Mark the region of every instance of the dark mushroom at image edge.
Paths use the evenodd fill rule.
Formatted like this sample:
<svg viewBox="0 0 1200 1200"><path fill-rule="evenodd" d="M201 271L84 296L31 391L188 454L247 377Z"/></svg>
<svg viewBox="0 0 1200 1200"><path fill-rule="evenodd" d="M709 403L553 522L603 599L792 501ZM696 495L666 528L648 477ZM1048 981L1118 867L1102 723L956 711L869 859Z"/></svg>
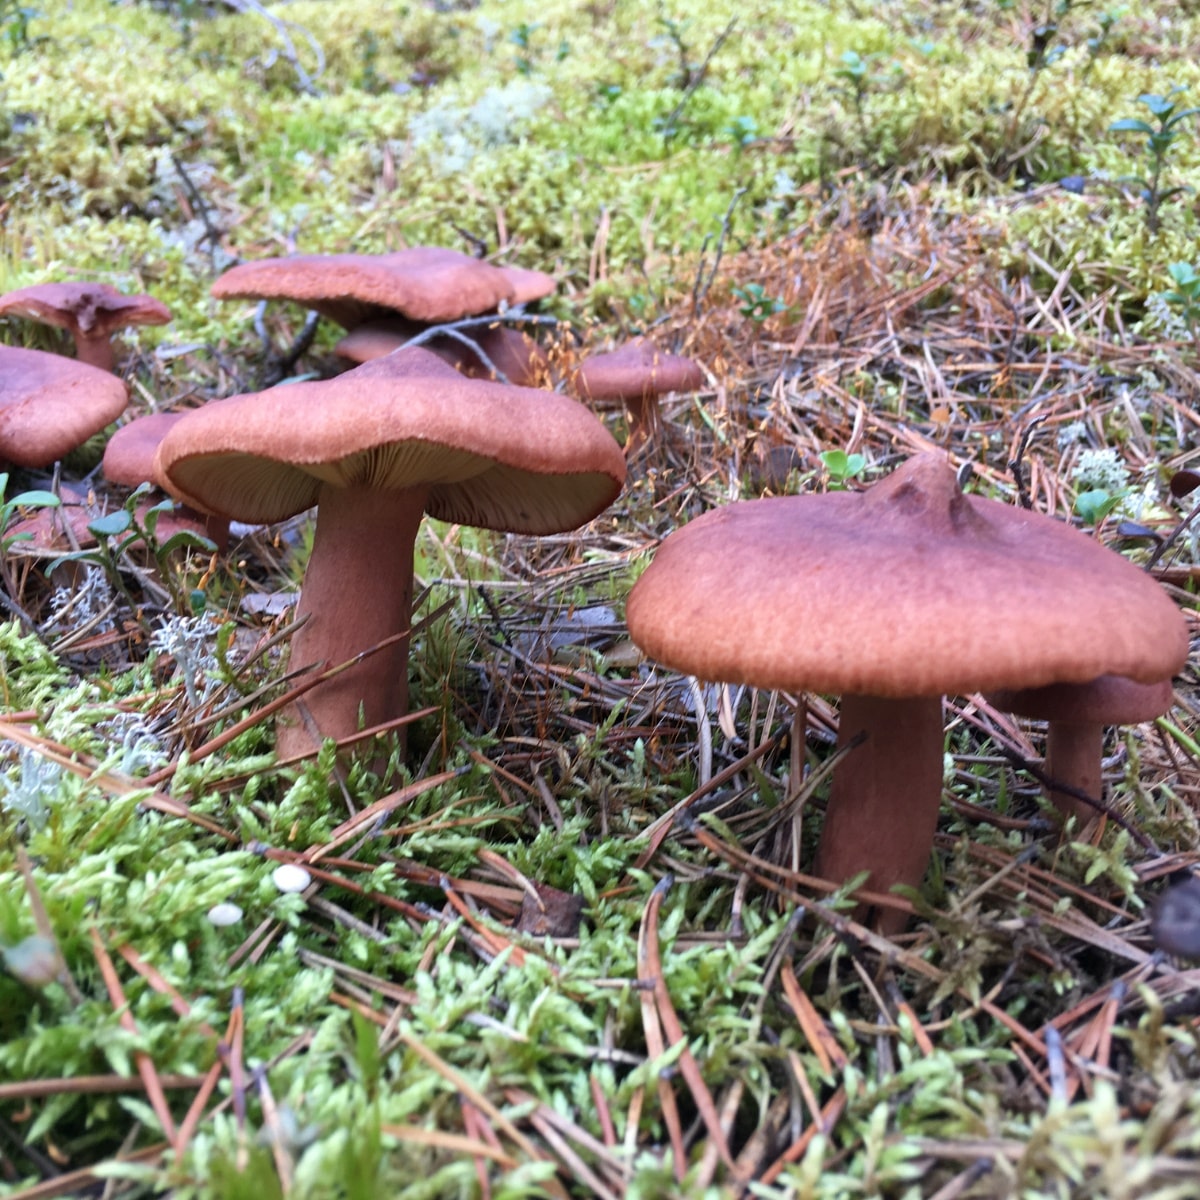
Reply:
<svg viewBox="0 0 1200 1200"><path fill-rule="evenodd" d="M1103 732L1106 726L1130 725L1150 721L1166 713L1173 703L1174 691L1170 677L1149 684L1108 674L1083 684L1054 684L1047 687L987 693L986 699L994 708L1029 718L1048 721L1047 747L1043 765L1047 795L1065 820L1075 816L1078 828L1096 816L1098 811L1077 793L1099 801L1102 797Z"/></svg>
<svg viewBox="0 0 1200 1200"><path fill-rule="evenodd" d="M108 372L60 355L0 345L0 462L29 468L46 467L75 449L119 417L129 401L126 383Z"/></svg>
<svg viewBox="0 0 1200 1200"><path fill-rule="evenodd" d="M585 407L557 393L468 379L422 348L413 348L378 359L328 381L297 383L212 402L183 416L159 446L156 471L172 494L198 509L241 521L272 523L317 506L316 531L296 616L302 623L292 640L292 664L337 666L382 643L389 645L304 694L304 710L290 711L279 723L278 749L281 760L312 753L325 737L350 740L359 730L393 723L407 712L407 666L414 544L423 514L462 524L531 535L568 531L595 517L617 497L624 479L624 460L612 436Z"/></svg>
<svg viewBox="0 0 1200 1200"><path fill-rule="evenodd" d="M15 316L64 329L71 334L75 342L77 361L110 372L116 367L112 339L115 333L130 326L167 324L171 319L170 310L158 300L146 294L126 295L106 284L91 282L63 282L35 285L0 295L0 316Z"/></svg>
<svg viewBox="0 0 1200 1200"><path fill-rule="evenodd" d="M1132 563L1075 529L1035 512L964 494L945 455L918 455L866 491L749 500L711 511L668 537L630 594L626 613L631 637L651 658L701 679L842 695L838 746L853 746L836 767L821 836L816 871L833 882L867 871L870 891L883 894L896 885L918 886L927 868L940 805L943 775L942 695L1089 682L1109 673L1152 685L1181 670L1189 647L1185 619L1164 591ZM873 918L888 933L904 927L904 911L879 907Z"/></svg>
<svg viewBox="0 0 1200 1200"><path fill-rule="evenodd" d="M626 458L631 458L656 438L659 422L659 398L674 392L691 392L703 387L706 381L703 369L691 359L661 351L650 342L640 337L613 351L590 355L578 366L571 379L571 391L582 399L597 402L613 401L623 403L628 411L628 433L625 445Z"/></svg>

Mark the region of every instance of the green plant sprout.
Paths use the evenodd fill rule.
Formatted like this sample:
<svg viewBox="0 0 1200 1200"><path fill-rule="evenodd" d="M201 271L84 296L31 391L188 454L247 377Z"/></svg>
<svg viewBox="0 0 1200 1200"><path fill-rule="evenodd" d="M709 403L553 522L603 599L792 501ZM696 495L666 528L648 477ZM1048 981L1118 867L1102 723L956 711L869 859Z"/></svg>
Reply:
<svg viewBox="0 0 1200 1200"><path fill-rule="evenodd" d="M732 292L742 303L739 307L740 314L760 325L770 317L778 313L787 311L788 305L780 298L770 295L762 285L756 282L733 287Z"/></svg>
<svg viewBox="0 0 1200 1200"><path fill-rule="evenodd" d="M1113 29L1122 16L1129 10L1123 6L1103 13L1097 18L1098 32L1087 38L1085 43L1088 53L1088 58L1080 77L1086 82L1101 54L1109 42Z"/></svg>
<svg viewBox="0 0 1200 1200"><path fill-rule="evenodd" d="M1167 269L1175 286L1170 290L1159 294L1163 301L1177 308L1179 316L1187 326L1190 338L1193 344L1200 344L1200 338L1197 331L1200 326L1200 274L1192 264L1180 261L1169 264Z"/></svg>
<svg viewBox="0 0 1200 1200"><path fill-rule="evenodd" d="M47 573L51 575L57 567L70 562L87 563L99 567L114 588L136 613L140 607L128 590L121 570L121 559L138 542L144 543L154 560L159 574L166 585L177 611L185 615L194 612L196 597L185 586L170 561L172 554L182 548L195 549L211 554L218 549L211 540L188 530L177 531L164 541L159 540L157 529L160 517L174 510L174 501L167 500L150 507L139 517L136 511L137 503L152 487L145 483L132 492L122 508L98 518L88 524L87 529L98 539L96 548L76 551L60 556L48 565Z"/></svg>
<svg viewBox="0 0 1200 1200"><path fill-rule="evenodd" d="M1136 100L1147 108L1157 125L1136 117L1120 119L1109 126L1109 132L1130 132L1145 136L1147 149L1152 161L1149 178L1135 175L1122 177L1122 182L1138 183L1145 206L1147 227L1152 234L1157 233L1160 227L1159 210L1164 203L1179 194L1192 189L1183 184L1163 190L1161 183L1167 156L1173 146L1183 133L1182 123L1200 111L1196 106L1178 110L1178 102L1171 98L1186 90L1183 86L1174 86L1164 95L1143 92Z"/></svg>
<svg viewBox="0 0 1200 1200"><path fill-rule="evenodd" d="M32 533L20 533L8 535L7 530L12 517L17 510L25 508L54 508L60 506L60 499L54 493L43 490L28 490L8 499L4 499L9 480L9 474L4 472L0 474L0 561L5 553L15 542L31 539Z"/></svg>
<svg viewBox="0 0 1200 1200"><path fill-rule="evenodd" d="M33 535L27 532L8 534L8 528L14 514L20 509L37 508L55 508L60 506L60 499L51 492L40 490L28 490L8 499L4 499L9 480L9 474L4 472L0 474L0 588L0 606L10 613L15 611L10 597L15 591L8 560L8 551L16 542L31 540Z"/></svg>
<svg viewBox="0 0 1200 1200"><path fill-rule="evenodd" d="M821 452L820 458L829 476L829 490L846 490L848 484L865 470L867 463L866 457L858 452L850 454L840 449Z"/></svg>
<svg viewBox="0 0 1200 1200"><path fill-rule="evenodd" d="M1132 489L1127 488L1112 492L1103 488L1093 488L1079 493L1075 498L1074 509L1085 525L1099 527L1103 522L1121 503L1131 493Z"/></svg>

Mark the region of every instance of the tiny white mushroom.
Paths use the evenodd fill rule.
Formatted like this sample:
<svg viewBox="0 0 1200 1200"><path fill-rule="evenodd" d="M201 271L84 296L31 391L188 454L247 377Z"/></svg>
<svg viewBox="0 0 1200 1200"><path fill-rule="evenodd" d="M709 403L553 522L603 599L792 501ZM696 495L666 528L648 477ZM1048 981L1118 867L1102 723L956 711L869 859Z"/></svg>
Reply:
<svg viewBox="0 0 1200 1200"><path fill-rule="evenodd" d="M282 893L296 893L304 891L309 885L311 881L311 876L305 869L295 864L282 864L273 871L272 876L275 885Z"/></svg>
<svg viewBox="0 0 1200 1200"><path fill-rule="evenodd" d="M210 908L207 914L209 920L214 926L221 927L233 926L243 918L243 911L241 907L231 902L221 902Z"/></svg>

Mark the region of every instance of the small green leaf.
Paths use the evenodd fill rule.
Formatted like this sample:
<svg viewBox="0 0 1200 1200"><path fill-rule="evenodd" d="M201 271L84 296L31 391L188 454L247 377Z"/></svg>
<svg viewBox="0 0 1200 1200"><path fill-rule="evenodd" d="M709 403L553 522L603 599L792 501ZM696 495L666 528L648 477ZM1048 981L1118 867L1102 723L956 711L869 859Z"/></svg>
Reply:
<svg viewBox="0 0 1200 1200"><path fill-rule="evenodd" d="M48 491L40 490L31 490L18 494L6 503L12 507L31 507L52 508L59 507L61 503L59 497Z"/></svg>
<svg viewBox="0 0 1200 1200"><path fill-rule="evenodd" d="M1112 123L1109 127L1110 132L1135 132L1152 135L1157 131L1146 122L1137 118L1124 118Z"/></svg>
<svg viewBox="0 0 1200 1200"><path fill-rule="evenodd" d="M117 536L130 528L132 521L130 514L126 510L122 509L98 518L87 525L88 530L99 538L107 538Z"/></svg>

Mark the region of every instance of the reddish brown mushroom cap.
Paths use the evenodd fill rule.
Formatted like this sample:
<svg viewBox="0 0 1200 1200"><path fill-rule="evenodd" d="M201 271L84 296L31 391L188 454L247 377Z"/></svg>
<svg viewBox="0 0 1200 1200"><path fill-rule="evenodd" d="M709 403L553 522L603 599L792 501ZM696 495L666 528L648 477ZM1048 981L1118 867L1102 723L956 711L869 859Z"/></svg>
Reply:
<svg viewBox="0 0 1200 1200"><path fill-rule="evenodd" d="M158 448L165 435L187 414L179 412L149 414L130 421L115 432L106 445L101 468L107 480L126 487L135 488L147 482L164 491L167 485L157 472L156 461ZM156 533L161 543L178 531L200 532L222 550L228 546L230 538L229 520L223 517L199 513L184 504L177 504L174 512L159 515Z"/></svg>
<svg viewBox="0 0 1200 1200"><path fill-rule="evenodd" d="M1037 720L1123 725L1153 720L1169 710L1173 701L1174 689L1170 678L1145 683L1109 674L1082 684L1054 684L1040 688L990 692L986 698L995 708Z"/></svg>
<svg viewBox="0 0 1200 1200"><path fill-rule="evenodd" d="M1110 673L1153 684L1181 670L1187 651L1186 622L1160 586L1125 559L1079 531L1043 515L962 493L944 457L923 454L865 492L771 498L732 504L706 514L667 538L629 598L628 618L635 640L654 658L704 678L752 683L758 686L892 697L925 696L1085 682Z"/></svg>
<svg viewBox="0 0 1200 1200"><path fill-rule="evenodd" d="M26 467L42 467L56 461L120 416L128 401L128 390L124 382L106 371L57 355L34 350L0 346L0 460Z"/></svg>
<svg viewBox="0 0 1200 1200"><path fill-rule="evenodd" d="M553 294L556 289L556 283L553 276L539 270L510 266L498 267L507 278L513 293L508 303L515 306L532 303Z"/></svg>
<svg viewBox="0 0 1200 1200"><path fill-rule="evenodd" d="M498 324L463 330L464 335L479 346L512 385L525 386L533 384L548 364L545 354L535 342L517 329ZM374 360L403 347L422 327L400 319L368 321L352 330L335 345L335 353L349 361L360 364ZM426 341L423 346L471 378L492 379L492 373L466 343L446 336Z"/></svg>
<svg viewBox="0 0 1200 1200"><path fill-rule="evenodd" d="M160 488L164 486L155 470L155 459L159 445L166 434L186 414L182 413L156 413L139 417L125 424L112 435L105 448L102 465L105 479L133 489L146 481Z"/></svg>
<svg viewBox="0 0 1200 1200"><path fill-rule="evenodd" d="M369 319L397 313L419 322L440 323L490 311L515 300L514 282L504 270L450 248L416 247L383 255L336 254L332 255L299 255L244 263L226 272L211 286L212 295L219 299L284 299L302 303L349 330Z"/></svg>
<svg viewBox="0 0 1200 1200"><path fill-rule="evenodd" d="M614 351L591 355L578 367L573 377L573 390L582 397L597 400L628 401L680 391L693 391L705 385L703 369L691 359L663 352L645 339L636 339Z"/></svg>
<svg viewBox="0 0 1200 1200"><path fill-rule="evenodd" d="M586 408L556 393L468 379L422 348L413 348L372 361L328 381L299 383L217 401L191 412L163 439L158 465L173 492L202 509L253 522L275 522L313 506L323 486L361 486L375 489L429 487L426 511L441 519L514 532L541 534L574 528L598 514L616 498L624 478L624 464L613 438Z"/></svg>
<svg viewBox="0 0 1200 1200"><path fill-rule="evenodd" d="M13 291L0 297L0 315L21 317L68 330L76 340L78 359L105 370L111 370L113 361L110 340L114 333L129 326L165 324L171 320L170 310L157 299L145 294L124 295L109 285L92 282L62 282L37 285Z"/></svg>

